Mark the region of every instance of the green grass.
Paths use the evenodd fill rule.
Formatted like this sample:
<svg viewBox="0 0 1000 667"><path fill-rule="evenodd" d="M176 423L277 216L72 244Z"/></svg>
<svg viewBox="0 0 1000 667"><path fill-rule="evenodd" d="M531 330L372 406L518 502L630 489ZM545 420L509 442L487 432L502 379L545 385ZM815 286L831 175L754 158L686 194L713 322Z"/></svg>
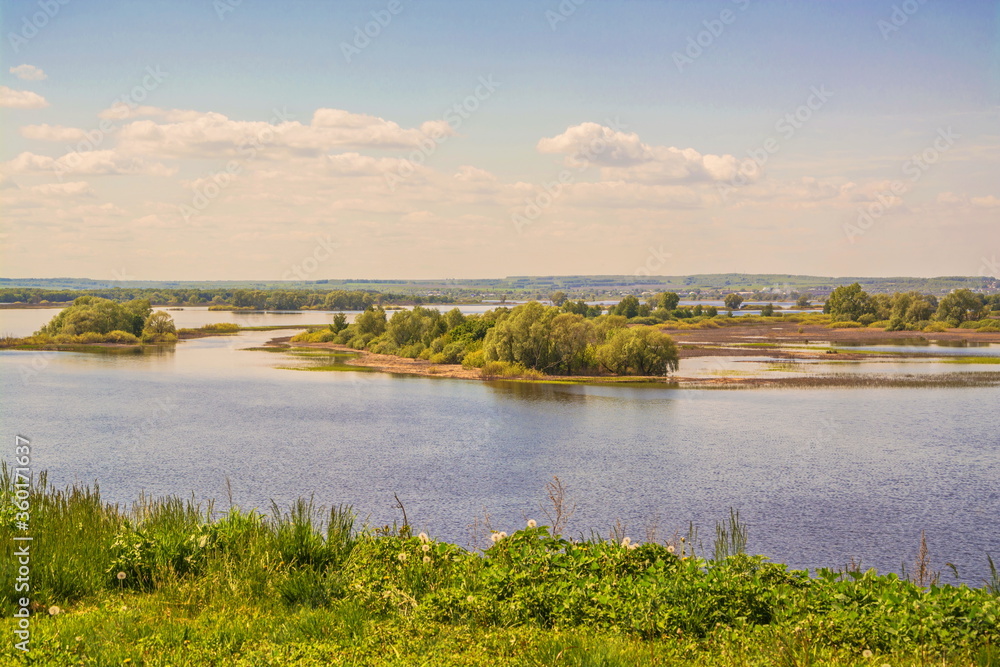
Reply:
<svg viewBox="0 0 1000 667"><path fill-rule="evenodd" d="M265 514L234 508L224 512L180 498L141 498L128 509L104 504L97 488L53 489L41 476L31 493L31 598L38 610L31 618L31 651L27 660L9 639L0 650L0 664L77 665L656 665L996 665L1000 659L1000 597L997 576L984 588L917 583L869 571L796 571L745 553L746 531L735 511L717 527L714 547L691 549L697 538L638 544L619 539L566 540L533 523L508 535L496 534L487 550L470 550L413 533L408 526L359 527L349 506L322 509L307 499ZM0 517L4 629L11 639L19 597L14 592L13 537L17 535L10 469L3 467L0 485L6 495Z"/></svg>

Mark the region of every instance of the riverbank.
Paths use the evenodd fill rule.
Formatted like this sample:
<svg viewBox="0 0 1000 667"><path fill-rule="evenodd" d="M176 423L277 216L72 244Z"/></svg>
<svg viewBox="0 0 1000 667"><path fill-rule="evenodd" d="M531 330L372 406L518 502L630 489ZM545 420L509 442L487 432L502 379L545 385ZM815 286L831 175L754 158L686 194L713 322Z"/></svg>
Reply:
<svg viewBox="0 0 1000 667"><path fill-rule="evenodd" d="M328 665L587 665L678 664L728 666L788 664L861 665L986 665L1000 659L1000 578L996 573L979 588L946 584L923 552L910 579L849 566L836 570L794 570L745 553L748 530L734 510L717 524L714 543L703 545L694 527L663 540L618 534L569 541L535 519L497 528L481 525L468 549L418 532L407 523L381 527L360 526L350 506L321 508L304 499L268 514L232 507L222 514L182 498L145 496L127 509L104 503L97 487L52 488L42 475L26 494L31 511L31 565L31 590L22 598L2 597L3 628L13 638L23 608L31 659L44 665ZM11 521L0 523L0 548L9 562L24 530ZM18 664L23 655L9 640L0 651L5 664ZM14 494L14 473L4 466L0 481L3 493ZM5 567L0 578L13 591L16 571Z"/></svg>

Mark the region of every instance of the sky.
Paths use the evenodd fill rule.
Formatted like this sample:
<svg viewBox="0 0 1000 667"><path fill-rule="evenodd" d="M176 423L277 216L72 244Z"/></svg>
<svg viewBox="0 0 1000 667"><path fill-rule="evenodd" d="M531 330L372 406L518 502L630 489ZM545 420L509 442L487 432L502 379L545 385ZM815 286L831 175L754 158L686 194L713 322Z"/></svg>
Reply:
<svg viewBox="0 0 1000 667"><path fill-rule="evenodd" d="M372 1L158 0L0 0L0 277L89 277L102 280L263 280L488 278L515 275L668 275L729 272L877 276L993 275L1000 273L1000 1L840 0L835 2L602 0L376 0Z"/></svg>

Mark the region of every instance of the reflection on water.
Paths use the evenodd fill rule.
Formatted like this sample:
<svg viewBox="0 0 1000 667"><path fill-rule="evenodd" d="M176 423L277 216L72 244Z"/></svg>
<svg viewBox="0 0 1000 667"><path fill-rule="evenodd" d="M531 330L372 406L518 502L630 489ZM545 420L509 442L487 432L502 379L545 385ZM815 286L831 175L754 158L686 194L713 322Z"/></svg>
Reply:
<svg viewBox="0 0 1000 667"><path fill-rule="evenodd" d="M52 354L33 376L25 377L17 370L36 353L0 351L0 419L9 433L31 437L37 470L48 469L56 484L98 481L109 502L132 502L141 491L219 499L225 507L227 478L239 503L262 508L312 494L323 504L350 503L375 526L394 521L393 493L398 493L415 523L440 538L466 543L469 522L486 507L497 527L510 531L539 513L545 483L555 474L565 481L578 505L571 533L606 532L618 518L636 540L658 518L661 536L698 522L710 550L713 524L735 506L750 525L750 549L796 567L843 566L852 556L884 571L898 571L900 561L912 562L924 528L935 564L953 561L966 581L977 584L987 576L985 553L1000 554L1000 434L995 427L999 388L747 390L719 392L657 388L459 381L368 373L285 371L286 355L249 350L284 332L248 332L235 337L203 338L142 355Z"/></svg>

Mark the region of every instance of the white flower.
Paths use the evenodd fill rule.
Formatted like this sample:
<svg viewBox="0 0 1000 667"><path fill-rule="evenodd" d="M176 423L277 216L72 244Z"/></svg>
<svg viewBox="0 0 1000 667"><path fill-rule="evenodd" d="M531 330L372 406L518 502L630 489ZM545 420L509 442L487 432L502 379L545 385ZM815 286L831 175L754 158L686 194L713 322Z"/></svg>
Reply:
<svg viewBox="0 0 1000 667"><path fill-rule="evenodd" d="M423 544L421 547L422 551L426 553L427 552L429 551L431 547L430 546L429 544Z"/></svg>
<svg viewBox="0 0 1000 667"><path fill-rule="evenodd" d="M667 548L668 553L672 553L671 554L675 552L675 547L672 545L668 545Z"/></svg>
<svg viewBox="0 0 1000 667"><path fill-rule="evenodd" d="M862 652L862 656L865 658L870 658L873 656L873 652L870 650L866 649Z"/></svg>
<svg viewBox="0 0 1000 667"><path fill-rule="evenodd" d="M427 534L424 532L420 532L422 533L419 533L418 537L421 542L425 544L429 542L429 538Z"/></svg>
<svg viewBox="0 0 1000 667"><path fill-rule="evenodd" d="M428 556L424 556L423 559L422 558L424 564L430 563L432 559Z"/></svg>
<svg viewBox="0 0 1000 667"><path fill-rule="evenodd" d="M527 521L527 527L530 528L534 528L537 526L537 522L533 519L531 519Z"/></svg>
<svg viewBox="0 0 1000 667"><path fill-rule="evenodd" d="M631 550L637 549L639 545L636 543L632 543L628 545L628 549Z"/></svg>
<svg viewBox="0 0 1000 667"><path fill-rule="evenodd" d="M627 536L622 539L621 544L622 547L628 547L631 543L631 539Z"/></svg>
<svg viewBox="0 0 1000 667"><path fill-rule="evenodd" d="M502 531L501 530L498 534L498 540L500 540L504 539L508 536L506 532Z"/></svg>
<svg viewBox="0 0 1000 667"><path fill-rule="evenodd" d="M404 552L400 552L397 557L401 562L406 560L408 555Z"/></svg>
<svg viewBox="0 0 1000 667"><path fill-rule="evenodd" d="M490 537L491 541L495 543L500 539L498 533L492 533Z"/></svg>
<svg viewBox="0 0 1000 667"><path fill-rule="evenodd" d="M121 571L119 572L118 572L116 576L118 580L124 580L127 576L125 572Z"/></svg>
<svg viewBox="0 0 1000 667"><path fill-rule="evenodd" d="M54 606L49 607L48 611L49 615L54 616L60 614L62 610L57 606L52 605Z"/></svg>

